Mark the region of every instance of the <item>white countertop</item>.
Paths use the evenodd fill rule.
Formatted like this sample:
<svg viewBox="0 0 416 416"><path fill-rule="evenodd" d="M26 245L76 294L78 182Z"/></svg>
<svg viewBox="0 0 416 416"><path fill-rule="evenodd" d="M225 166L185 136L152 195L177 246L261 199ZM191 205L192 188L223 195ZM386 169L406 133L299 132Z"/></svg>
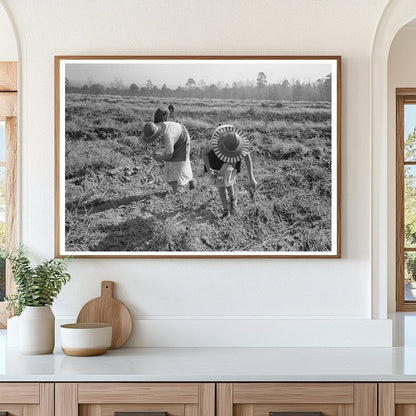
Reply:
<svg viewBox="0 0 416 416"><path fill-rule="evenodd" d="M95 357L71 357L64 354L58 344L53 354L45 355L24 355L19 353L15 347L6 346L6 330L0 330L0 381L73 382L176 382L251 382L332 381L371 382L416 381L416 327L416 314L406 315L397 314L394 318L395 347L389 348L120 348Z"/></svg>
<svg viewBox="0 0 416 416"><path fill-rule="evenodd" d="M416 381L416 348L397 348L121 348L96 357L69 357L57 349L53 355L23 355L10 348L3 353L0 359L0 381L80 382L97 381L155 382L176 381L180 382L273 381Z"/></svg>

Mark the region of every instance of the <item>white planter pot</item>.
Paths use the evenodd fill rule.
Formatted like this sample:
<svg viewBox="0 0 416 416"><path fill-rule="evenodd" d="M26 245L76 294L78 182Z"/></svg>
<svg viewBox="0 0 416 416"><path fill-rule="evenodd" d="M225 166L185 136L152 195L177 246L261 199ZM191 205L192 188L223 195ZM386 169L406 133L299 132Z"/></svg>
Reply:
<svg viewBox="0 0 416 416"><path fill-rule="evenodd" d="M55 318L50 306L34 306L36 307L27 306L20 316L19 323L19 351L24 354L48 354L53 352L55 336Z"/></svg>

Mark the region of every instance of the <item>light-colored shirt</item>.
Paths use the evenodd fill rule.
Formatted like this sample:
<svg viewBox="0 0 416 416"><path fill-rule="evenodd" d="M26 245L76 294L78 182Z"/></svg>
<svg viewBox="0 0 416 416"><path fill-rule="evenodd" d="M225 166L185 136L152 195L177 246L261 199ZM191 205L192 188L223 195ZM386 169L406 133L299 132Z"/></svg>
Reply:
<svg viewBox="0 0 416 416"><path fill-rule="evenodd" d="M164 151L165 155L172 154L174 153L174 146L175 144L181 136L182 132L182 127L179 123L171 121L162 122L165 126L165 130L163 138L164 144Z"/></svg>

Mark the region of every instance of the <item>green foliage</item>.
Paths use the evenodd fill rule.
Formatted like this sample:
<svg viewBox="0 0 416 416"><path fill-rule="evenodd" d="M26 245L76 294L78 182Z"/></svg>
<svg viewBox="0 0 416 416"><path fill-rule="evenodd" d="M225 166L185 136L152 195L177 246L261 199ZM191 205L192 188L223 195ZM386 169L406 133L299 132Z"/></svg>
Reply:
<svg viewBox="0 0 416 416"><path fill-rule="evenodd" d="M404 231L405 237L405 247L416 247L416 180L415 173L412 166L408 166L405 168L404 189L405 211L404 215L405 223L405 227ZM416 126L411 134L409 134L405 142L405 160L416 160ZM406 279L411 280L416 280L415 270L416 272L416 257L413 255L405 255L405 263Z"/></svg>
<svg viewBox="0 0 416 416"><path fill-rule="evenodd" d="M6 235L5 224L6 223L2 222L0 224L0 247L2 247L5 245L6 239Z"/></svg>
<svg viewBox="0 0 416 416"><path fill-rule="evenodd" d="M405 208L405 243L407 247L416 245L416 204L414 203L416 200L416 179L412 167L406 167L405 172L404 186ZM416 160L416 126L411 134L409 134L405 142L405 160Z"/></svg>
<svg viewBox="0 0 416 416"><path fill-rule="evenodd" d="M416 281L416 257L414 253L409 252L405 252L405 279L407 280L411 280Z"/></svg>
<svg viewBox="0 0 416 416"><path fill-rule="evenodd" d="M405 160L412 160L412 161L416 160L416 127L415 127L412 133L408 135L408 136L405 142Z"/></svg>
<svg viewBox="0 0 416 416"><path fill-rule="evenodd" d="M9 253L5 253L5 256L10 262L13 275L16 285L16 293L5 298L8 305L8 309L15 308L15 314L20 315L26 306L40 306L51 305L63 287L71 278L68 272L67 259L56 259L48 260L34 267L32 267L23 247L19 246L14 252Z"/></svg>

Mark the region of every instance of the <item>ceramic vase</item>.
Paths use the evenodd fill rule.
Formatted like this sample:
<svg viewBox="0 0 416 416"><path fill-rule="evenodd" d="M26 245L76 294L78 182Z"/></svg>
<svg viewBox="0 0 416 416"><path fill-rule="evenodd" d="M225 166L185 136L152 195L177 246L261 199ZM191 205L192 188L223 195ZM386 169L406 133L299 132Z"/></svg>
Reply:
<svg viewBox="0 0 416 416"><path fill-rule="evenodd" d="M26 306L21 315L19 321L19 351L24 354L48 354L53 352L55 336L55 318L50 306Z"/></svg>

